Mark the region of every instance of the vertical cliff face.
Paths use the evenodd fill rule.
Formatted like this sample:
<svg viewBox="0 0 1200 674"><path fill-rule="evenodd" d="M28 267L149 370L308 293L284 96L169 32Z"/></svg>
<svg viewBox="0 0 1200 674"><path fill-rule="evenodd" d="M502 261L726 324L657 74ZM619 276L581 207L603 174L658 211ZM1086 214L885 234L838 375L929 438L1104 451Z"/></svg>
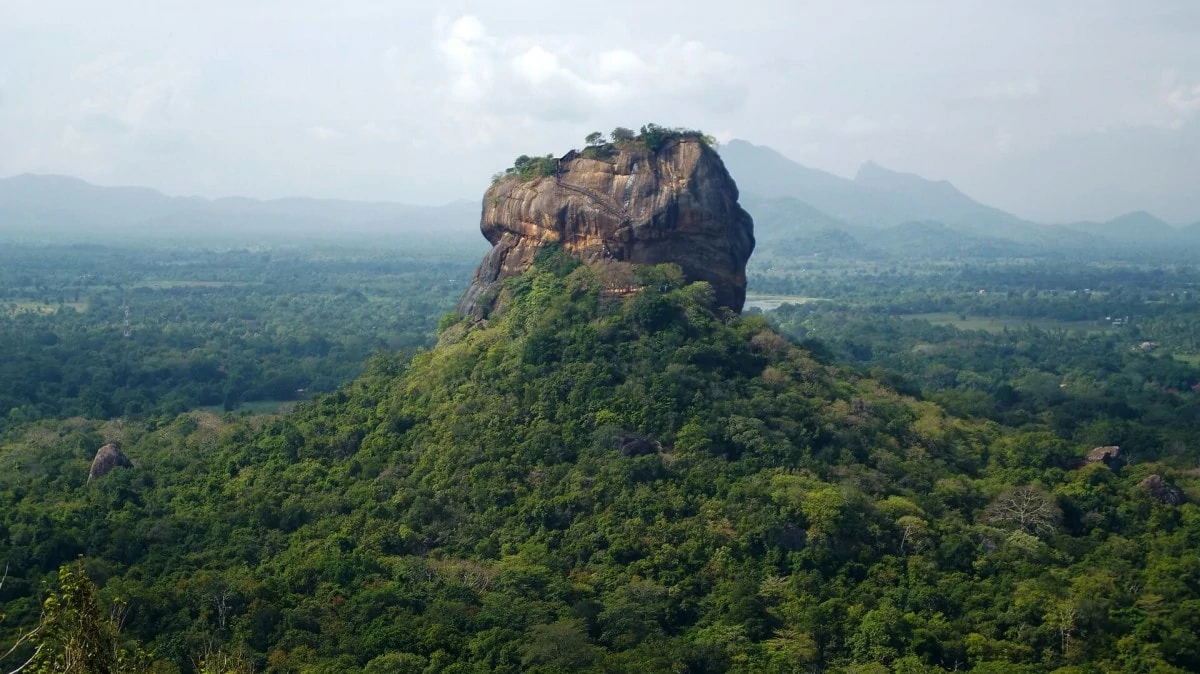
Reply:
<svg viewBox="0 0 1200 674"><path fill-rule="evenodd" d="M588 265L649 265L665 263L678 264L689 281L707 281L713 286L719 303L740 312L745 300L745 265L754 247L752 218L738 205L738 190L717 153L695 137L671 140L655 152L630 144L614 149L610 156L600 159L587 158L573 151L558 161L556 174L524 180L514 176L501 179L484 194L480 229L493 247L476 271L472 284L458 304L459 313L482 315L494 301L495 293L490 291L503 279L521 274L531 266L540 249L554 243Z"/></svg>

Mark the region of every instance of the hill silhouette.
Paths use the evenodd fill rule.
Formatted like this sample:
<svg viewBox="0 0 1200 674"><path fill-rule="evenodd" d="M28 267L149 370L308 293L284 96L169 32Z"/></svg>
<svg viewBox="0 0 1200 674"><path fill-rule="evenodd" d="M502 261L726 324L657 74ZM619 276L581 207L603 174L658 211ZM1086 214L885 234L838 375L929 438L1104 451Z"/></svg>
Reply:
<svg viewBox="0 0 1200 674"><path fill-rule="evenodd" d="M1083 222L1066 225L1034 223L974 200L946 181L933 181L914 174L893 171L872 162L862 165L853 180L804 166L770 148L735 139L721 147L722 157L741 187L762 231L802 233L789 224L798 217L789 211L804 213L818 212L861 245L876 246L874 229L894 229L886 238L902 241L901 251L922 256L1011 254L1017 248L1026 254L1063 249L1161 248L1166 245L1200 246L1200 239L1192 229L1174 227L1146 212L1134 212L1103 223ZM939 223L955 235L939 242L900 226L916 222ZM972 243L961 249L953 246L958 236L975 242L981 237L992 243L982 247Z"/></svg>
<svg viewBox="0 0 1200 674"><path fill-rule="evenodd" d="M447 242L470 246L478 241L470 222L478 208L474 203L462 201L438 207L416 206L385 202L360 202L328 199L296 198L262 200L239 197L212 199L197 197L171 197L152 189L136 187L104 187L66 176L26 174L0 179L0 233L35 239L41 237L103 240L110 237L152 239L188 238L199 239L218 237L242 239L293 237L408 236L415 242Z"/></svg>

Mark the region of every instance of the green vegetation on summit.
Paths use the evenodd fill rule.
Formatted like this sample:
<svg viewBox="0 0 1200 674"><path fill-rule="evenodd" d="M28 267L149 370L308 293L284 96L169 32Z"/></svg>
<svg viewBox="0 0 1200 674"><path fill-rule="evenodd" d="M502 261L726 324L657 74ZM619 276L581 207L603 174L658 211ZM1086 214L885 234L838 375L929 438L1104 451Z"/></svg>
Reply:
<svg viewBox="0 0 1200 674"><path fill-rule="evenodd" d="M585 138L585 148L580 154L586 158L605 160L614 156L618 149L640 149L655 153L672 140L695 138L709 146L716 146L716 139L697 130L675 127L665 127L651 123L642 126L638 133L623 127L616 127L610 134L607 143L602 132L593 132ZM541 177L554 176L559 161L553 154L542 156L520 155L511 167L493 176L493 183L503 179L515 178L522 181L528 181Z"/></svg>

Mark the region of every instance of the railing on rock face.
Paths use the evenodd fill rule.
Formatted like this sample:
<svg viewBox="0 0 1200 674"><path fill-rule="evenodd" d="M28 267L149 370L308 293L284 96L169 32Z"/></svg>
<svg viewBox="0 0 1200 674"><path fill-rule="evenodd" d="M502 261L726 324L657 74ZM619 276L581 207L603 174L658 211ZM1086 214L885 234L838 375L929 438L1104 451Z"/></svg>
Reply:
<svg viewBox="0 0 1200 674"><path fill-rule="evenodd" d="M602 289L601 294L606 297L622 298L636 293L640 291L645 287L642 286L615 286L611 287L606 287Z"/></svg>
<svg viewBox="0 0 1200 674"><path fill-rule="evenodd" d="M570 190L588 197L621 220L623 225L628 224L631 219L629 213L611 198L585 186L566 183L562 178L562 167L561 160L556 168L555 176L557 185L565 189Z"/></svg>

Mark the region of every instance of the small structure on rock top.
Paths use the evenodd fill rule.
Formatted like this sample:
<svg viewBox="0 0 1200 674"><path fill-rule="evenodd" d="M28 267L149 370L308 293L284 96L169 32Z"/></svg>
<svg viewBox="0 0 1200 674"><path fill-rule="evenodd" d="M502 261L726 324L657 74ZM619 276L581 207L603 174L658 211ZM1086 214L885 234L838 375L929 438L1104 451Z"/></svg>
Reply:
<svg viewBox="0 0 1200 674"><path fill-rule="evenodd" d="M1104 446L1095 448L1088 453L1085 459L1085 464L1092 464L1102 462L1109 465L1120 460L1120 450L1119 446Z"/></svg>
<svg viewBox="0 0 1200 674"><path fill-rule="evenodd" d="M110 443L103 446L97 451L89 472L88 482L102 477L117 468L132 468L133 464L120 450L116 443Z"/></svg>
<svg viewBox="0 0 1200 674"><path fill-rule="evenodd" d="M498 176L482 200L481 231L493 247L485 257L458 306L459 314L483 317L495 306L495 290L501 281L527 271L543 247L554 245L595 269L668 263L679 265L688 282L705 281L712 285L718 304L740 313L744 305L746 281L745 266L754 246L752 217L738 204L738 189L708 138L698 132L649 126L637 137L614 136L613 142L590 146L582 152L572 151L560 158L520 158L514 168ZM606 295L620 297L638 292L636 284L618 283L606 289Z"/></svg>

